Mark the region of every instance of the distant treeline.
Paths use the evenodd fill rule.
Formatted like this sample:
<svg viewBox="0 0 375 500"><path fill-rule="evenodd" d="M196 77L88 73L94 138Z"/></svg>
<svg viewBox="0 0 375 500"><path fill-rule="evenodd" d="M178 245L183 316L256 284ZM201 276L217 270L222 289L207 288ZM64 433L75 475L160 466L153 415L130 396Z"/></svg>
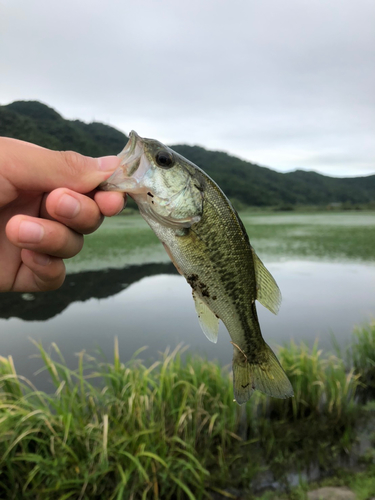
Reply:
<svg viewBox="0 0 375 500"><path fill-rule="evenodd" d="M297 171L289 173L281 173L251 163L218 151L210 151L198 146L176 145L172 148L202 168L214 179L237 206L273 206L287 209L299 205L319 205L335 207L340 204L351 206L357 204L375 203L375 175L353 178L333 178L313 172ZM74 150L86 155L97 156L116 154L122 150L128 139L126 135L112 127L98 122L87 124L78 120L67 120L51 108L37 101L17 101L5 106L0 106L0 135L25 140L55 150Z"/></svg>

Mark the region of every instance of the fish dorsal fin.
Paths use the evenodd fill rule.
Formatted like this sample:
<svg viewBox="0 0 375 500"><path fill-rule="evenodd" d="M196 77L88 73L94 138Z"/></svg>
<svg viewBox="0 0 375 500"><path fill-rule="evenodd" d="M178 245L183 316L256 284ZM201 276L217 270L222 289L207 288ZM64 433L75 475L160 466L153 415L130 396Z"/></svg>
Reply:
<svg viewBox="0 0 375 500"><path fill-rule="evenodd" d="M219 320L216 316L195 292L193 290L193 296L196 310L201 327L204 333L209 340L214 343L217 343L218 336Z"/></svg>
<svg viewBox="0 0 375 500"><path fill-rule="evenodd" d="M271 274L266 268L255 252L253 248L252 248L257 288L257 299L261 304L272 312L272 313L277 314L281 303L281 293L274 279Z"/></svg>

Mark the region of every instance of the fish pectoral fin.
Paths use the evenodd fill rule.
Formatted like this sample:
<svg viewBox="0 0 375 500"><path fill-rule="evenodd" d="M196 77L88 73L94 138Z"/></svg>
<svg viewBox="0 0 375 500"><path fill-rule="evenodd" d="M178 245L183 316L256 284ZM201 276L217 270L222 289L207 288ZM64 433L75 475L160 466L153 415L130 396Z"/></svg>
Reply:
<svg viewBox="0 0 375 500"><path fill-rule="evenodd" d="M279 310L282 298L281 293L272 275L266 268L255 252L254 248L251 248L253 256L257 288L257 300L265 307L275 314L277 314Z"/></svg>
<svg viewBox="0 0 375 500"><path fill-rule="evenodd" d="M193 290L193 296L195 304L196 311L198 316L199 322L203 332L207 336L208 340L214 343L217 343L218 336L219 320L216 316L211 310Z"/></svg>
<svg viewBox="0 0 375 500"><path fill-rule="evenodd" d="M262 355L262 363L257 363L248 359L242 350L234 344L233 365L233 377L234 395L238 404L243 404L248 400L254 391L256 389L271 397L285 399L293 396L293 388L286 374L280 364L276 356L266 343L264 347L265 351Z"/></svg>

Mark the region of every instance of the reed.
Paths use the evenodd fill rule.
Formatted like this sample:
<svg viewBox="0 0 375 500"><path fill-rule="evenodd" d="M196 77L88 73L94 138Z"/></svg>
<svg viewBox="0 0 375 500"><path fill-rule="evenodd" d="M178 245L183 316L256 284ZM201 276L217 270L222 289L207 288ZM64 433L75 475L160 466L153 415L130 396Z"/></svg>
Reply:
<svg viewBox="0 0 375 500"><path fill-rule="evenodd" d="M369 324L354 328L353 341L349 349L348 364L353 366L356 373L358 374L361 385L359 396L364 403L366 400L375 398L375 320Z"/></svg>
<svg viewBox="0 0 375 500"><path fill-rule="evenodd" d="M333 354L323 357L322 350L318 348L317 340L311 349L304 343L298 345L292 340L289 345L279 348L278 354L280 361L292 384L294 391L294 397L284 400L278 400L271 398L260 397L262 408L262 414L272 417L291 419L295 421L311 417L316 418L324 416L336 421L346 417L354 407L354 398L359 382L360 374L353 368L348 370L343 360Z"/></svg>
<svg viewBox="0 0 375 500"><path fill-rule="evenodd" d="M279 356L295 389L295 398L281 401L257 395L245 406L240 407L233 402L232 379L230 373L213 362L186 355L182 346L166 352L152 366L147 366L139 359L140 351L126 364L121 362L116 340L113 363L101 363L80 353L75 371L68 368L57 346L52 344L55 361L42 346L38 345L44 368L54 385L54 392L50 394L38 391L31 383L16 373L12 358L0 358L0 498L49 499L149 499L209 499L212 492L221 492L230 485L246 489L262 470L271 469L274 474L282 474L302 458L326 462L328 457L349 449L355 437L352 431L358 411L355 396L361 374L354 369L348 371L341 360L334 356L324 357L317 344L311 349L304 345L291 344L280 349Z"/></svg>
<svg viewBox="0 0 375 500"><path fill-rule="evenodd" d="M55 388L54 394L49 395L36 391L31 384L16 375L12 359L1 358L0 397L0 456L1 464L0 485L1 497L12 498L16 490L24 498L186 498L203 498L205 479L209 474L206 465L215 464L224 455L234 439L240 410L232 401L229 377L215 364L192 359L181 364L182 349L164 353L162 359L148 368L137 359L125 365L120 362L116 343L113 364L100 364L88 377L84 376L84 355L80 354L77 371L68 369L57 346L53 345L54 349L61 358L61 363L57 362L39 345L40 354Z"/></svg>

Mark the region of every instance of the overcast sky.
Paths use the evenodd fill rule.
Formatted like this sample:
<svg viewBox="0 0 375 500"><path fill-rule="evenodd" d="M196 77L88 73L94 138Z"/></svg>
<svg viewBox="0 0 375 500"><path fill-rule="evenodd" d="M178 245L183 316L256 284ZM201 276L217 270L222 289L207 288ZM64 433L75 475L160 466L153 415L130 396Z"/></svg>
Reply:
<svg viewBox="0 0 375 500"><path fill-rule="evenodd" d="M127 133L133 128L142 136L155 138L167 143L199 144L210 149L220 149L254 162L281 171L305 169L336 176L368 175L375 172L375 0L63 0L0 0L0 105L17 100L39 100L53 107L66 118L107 123Z"/></svg>

